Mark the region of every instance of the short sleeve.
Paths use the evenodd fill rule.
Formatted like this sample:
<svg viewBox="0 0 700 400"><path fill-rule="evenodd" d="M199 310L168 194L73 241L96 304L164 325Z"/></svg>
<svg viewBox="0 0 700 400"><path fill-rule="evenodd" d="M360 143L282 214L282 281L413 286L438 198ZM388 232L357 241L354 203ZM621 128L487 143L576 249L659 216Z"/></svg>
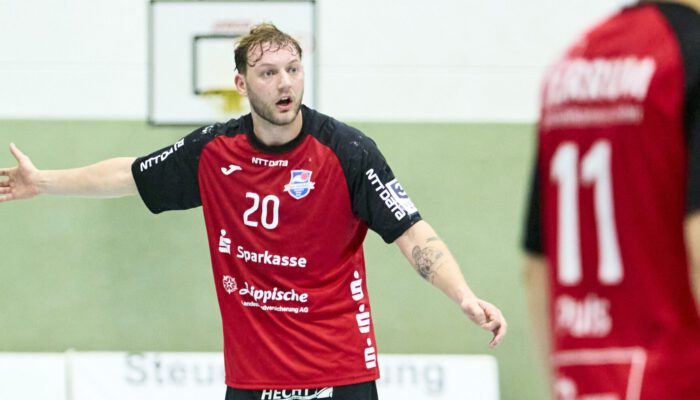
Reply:
<svg viewBox="0 0 700 400"><path fill-rule="evenodd" d="M205 144L213 138L213 126L200 128L169 146L137 159L132 165L132 173L139 193L145 204L151 212L156 213L172 210L182 210L197 207L201 205L198 180L198 165L201 152Z"/></svg>
<svg viewBox="0 0 700 400"><path fill-rule="evenodd" d="M687 214L700 210L700 14L692 8L685 5L669 3L660 3L656 5L664 16L675 34L682 59L684 75L685 91L684 123L688 148L688 185L686 205Z"/></svg>
<svg viewBox="0 0 700 400"><path fill-rule="evenodd" d="M342 146L340 156L345 171L351 198L353 212L368 225L370 229L376 232L388 243L392 243L415 223L421 220L421 216L408 195L374 142L368 137L358 131L348 127L349 140Z"/></svg>
<svg viewBox="0 0 700 400"><path fill-rule="evenodd" d="M523 236L523 248L526 252L536 254L543 254L541 223L541 198L538 169L539 160L536 158L533 164L531 177L529 195L527 202Z"/></svg>

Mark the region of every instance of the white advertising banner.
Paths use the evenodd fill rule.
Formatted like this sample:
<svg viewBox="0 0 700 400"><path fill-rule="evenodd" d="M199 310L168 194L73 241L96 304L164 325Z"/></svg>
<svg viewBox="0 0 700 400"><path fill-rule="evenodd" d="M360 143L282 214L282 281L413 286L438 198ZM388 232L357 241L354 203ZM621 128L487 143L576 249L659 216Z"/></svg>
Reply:
<svg viewBox="0 0 700 400"><path fill-rule="evenodd" d="M66 359L64 354L52 353L0 353L0 399L25 400L67 400L66 375Z"/></svg>
<svg viewBox="0 0 700 400"><path fill-rule="evenodd" d="M428 399L433 400L495 400L499 399L499 387L497 362L495 357L484 355L379 355L381 377L378 383L378 389L380 400Z"/></svg>
<svg viewBox="0 0 700 400"><path fill-rule="evenodd" d="M179 353L69 352L64 354L0 354L0 399L45 400L223 400L225 391L223 356L219 353ZM494 357L457 355L379 355L379 361L382 378L377 382L380 400L448 400L464 399L497 400L499 396L497 363ZM269 400L287 399L302 400L285 391L273 391Z"/></svg>
<svg viewBox="0 0 700 400"><path fill-rule="evenodd" d="M223 355L218 353L76 353L70 354L70 362L72 373L72 396L69 400L157 400L214 399L223 400L225 393Z"/></svg>

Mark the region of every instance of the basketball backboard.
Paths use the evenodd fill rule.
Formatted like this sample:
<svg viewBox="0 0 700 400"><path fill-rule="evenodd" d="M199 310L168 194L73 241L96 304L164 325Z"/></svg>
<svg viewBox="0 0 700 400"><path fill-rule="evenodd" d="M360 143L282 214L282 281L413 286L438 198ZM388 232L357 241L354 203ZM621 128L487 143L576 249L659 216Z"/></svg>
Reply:
<svg viewBox="0 0 700 400"><path fill-rule="evenodd" d="M234 52L236 41L254 25L263 22L270 22L297 39L302 47L306 81L304 103L313 107L315 102L316 65L314 44L315 36L315 0L270 1L179 1L152 0L150 6L149 64L149 100L148 121L153 124L182 124L195 125L227 120L249 112L247 102L235 91L234 82L235 69Z"/></svg>

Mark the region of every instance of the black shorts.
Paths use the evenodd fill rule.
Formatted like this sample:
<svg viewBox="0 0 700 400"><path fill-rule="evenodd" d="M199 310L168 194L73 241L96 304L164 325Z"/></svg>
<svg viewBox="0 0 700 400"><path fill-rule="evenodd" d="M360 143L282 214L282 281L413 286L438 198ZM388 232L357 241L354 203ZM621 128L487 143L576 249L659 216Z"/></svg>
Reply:
<svg viewBox="0 0 700 400"><path fill-rule="evenodd" d="M317 399L340 400L378 400L376 385L375 381L356 384L320 389L275 390L244 390L227 387L226 397L225 400L306 400Z"/></svg>

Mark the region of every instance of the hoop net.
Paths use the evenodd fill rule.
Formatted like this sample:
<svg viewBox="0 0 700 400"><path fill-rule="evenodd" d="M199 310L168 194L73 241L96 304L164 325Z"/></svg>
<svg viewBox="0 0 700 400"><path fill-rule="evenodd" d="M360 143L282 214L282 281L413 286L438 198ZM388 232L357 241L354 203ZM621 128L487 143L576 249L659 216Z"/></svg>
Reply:
<svg viewBox="0 0 700 400"><path fill-rule="evenodd" d="M241 114L244 110L243 97L234 89L213 89L211 90L207 90L201 93L202 96L212 98L219 98L221 110L227 113L234 113Z"/></svg>

